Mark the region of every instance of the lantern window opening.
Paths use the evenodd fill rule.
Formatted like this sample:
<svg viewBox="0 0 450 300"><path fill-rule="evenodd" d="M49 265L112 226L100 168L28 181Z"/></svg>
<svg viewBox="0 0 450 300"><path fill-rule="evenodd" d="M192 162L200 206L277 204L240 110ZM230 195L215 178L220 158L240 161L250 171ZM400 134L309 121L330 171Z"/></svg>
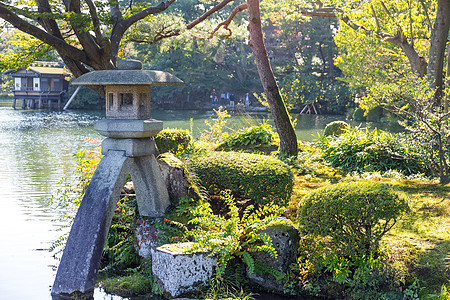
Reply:
<svg viewBox="0 0 450 300"><path fill-rule="evenodd" d="M120 107L128 107L133 105L133 98L134 98L132 93L119 93L120 105Z"/></svg>
<svg viewBox="0 0 450 300"><path fill-rule="evenodd" d="M140 93L139 98L139 106L144 107L148 99L148 94L146 93Z"/></svg>
<svg viewBox="0 0 450 300"><path fill-rule="evenodd" d="M108 103L107 107L108 111L113 110L114 108L114 94L110 92L108 94Z"/></svg>

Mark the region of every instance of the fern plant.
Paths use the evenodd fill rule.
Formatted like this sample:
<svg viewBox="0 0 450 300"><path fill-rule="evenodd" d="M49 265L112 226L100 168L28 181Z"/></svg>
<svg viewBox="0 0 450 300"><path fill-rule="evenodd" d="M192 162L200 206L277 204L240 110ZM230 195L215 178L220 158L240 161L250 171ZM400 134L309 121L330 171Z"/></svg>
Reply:
<svg viewBox="0 0 450 300"><path fill-rule="evenodd" d="M274 205L269 207L265 206L255 210L252 205L246 208L241 219L233 197L227 193L222 193L222 197L229 209L229 212L227 216L214 215L208 202L202 203L193 208L191 212L194 217L187 223L196 225L194 229L190 230L189 234L197 242L188 250L192 252L198 250L209 251L211 256L215 256L218 258L216 277L222 277L230 260L235 258L240 259L247 265L249 273L254 273L255 267L255 262L251 254L253 252L264 251L268 253L271 257L276 258L277 254L269 236L265 233L260 232L267 224L276 219L284 212L284 208Z"/></svg>

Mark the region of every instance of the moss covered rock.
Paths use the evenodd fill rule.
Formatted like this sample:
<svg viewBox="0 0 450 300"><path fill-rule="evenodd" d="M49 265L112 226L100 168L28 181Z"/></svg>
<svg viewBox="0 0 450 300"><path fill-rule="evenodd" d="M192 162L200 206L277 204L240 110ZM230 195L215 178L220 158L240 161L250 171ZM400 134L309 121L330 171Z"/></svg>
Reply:
<svg viewBox="0 0 450 300"><path fill-rule="evenodd" d="M267 252L262 251L252 254L256 264L255 273L249 274L246 274L252 283L267 291L274 292L283 293L283 287L284 283L281 277L288 273L292 264L297 262L297 251L299 243L299 232L291 221L287 219L282 218L272 221L263 229L260 231L268 234L277 253L277 258L271 257Z"/></svg>

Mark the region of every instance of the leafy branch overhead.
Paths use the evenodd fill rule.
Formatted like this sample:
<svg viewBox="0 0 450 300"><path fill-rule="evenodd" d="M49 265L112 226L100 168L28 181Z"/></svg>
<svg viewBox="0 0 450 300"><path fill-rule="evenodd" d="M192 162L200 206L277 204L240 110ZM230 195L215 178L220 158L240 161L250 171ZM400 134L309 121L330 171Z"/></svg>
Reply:
<svg viewBox="0 0 450 300"><path fill-rule="evenodd" d="M0 1L0 17L12 26L54 48L71 71L77 77L89 71L88 67L95 70L110 69L115 68L122 39L126 31L134 24L149 16L165 11L175 0L162 1L157 5L142 4L114 2L103 3L86 0L84 4L79 0L55 2L51 2L47 0L39 0L33 5L24 5L16 6L14 2Z"/></svg>
<svg viewBox="0 0 450 300"><path fill-rule="evenodd" d="M374 29L367 28L366 26L358 24L341 8L334 6L323 7L319 0L318 8L314 9L309 9L301 7L299 9L302 15L309 17L317 17L338 18L352 30L361 32L368 36L376 36L402 49L402 50L409 60L412 71L421 77L425 75L427 71L427 63L424 57L418 53L414 46L414 40L421 37L416 36L412 29L412 17L407 25L411 28L408 37L400 23L396 20L396 16L388 6L382 1L377 1L379 5L377 6L370 2L367 9L369 18L373 19L375 27ZM425 7L421 5L423 9L423 14L426 15L428 22L428 28L431 28L431 22L427 11ZM383 28L382 24L393 23L395 27L391 28ZM379 20L382 15L389 20L386 22L381 22L387 20ZM394 33L389 32L389 29L393 30Z"/></svg>

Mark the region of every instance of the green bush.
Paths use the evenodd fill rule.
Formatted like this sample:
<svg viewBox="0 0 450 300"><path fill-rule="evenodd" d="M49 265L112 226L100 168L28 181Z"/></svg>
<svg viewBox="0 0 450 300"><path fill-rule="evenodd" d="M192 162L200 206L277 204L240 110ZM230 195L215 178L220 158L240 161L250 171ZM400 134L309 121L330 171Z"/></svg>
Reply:
<svg viewBox="0 0 450 300"><path fill-rule="evenodd" d="M408 206L405 195L391 186L383 184L365 181L359 182L345 182L320 188L306 195L301 202L298 209L298 221L302 231L306 234L314 236L331 237L330 248L346 257L367 256L377 253L380 240L384 234L390 230L401 213L408 210Z"/></svg>
<svg viewBox="0 0 450 300"><path fill-rule="evenodd" d="M353 120L358 121L365 121L366 119L366 117L364 115L364 110L358 107L354 112L353 115Z"/></svg>
<svg viewBox="0 0 450 300"><path fill-rule="evenodd" d="M383 114L383 108L380 106L376 106L368 111L366 117L367 122L380 122L381 118Z"/></svg>
<svg viewBox="0 0 450 300"><path fill-rule="evenodd" d="M156 135L154 139L160 153L170 152L175 154L178 152L183 152L188 146L192 138L191 134L190 134L189 130L178 129L166 128L161 131Z"/></svg>
<svg viewBox="0 0 450 300"><path fill-rule="evenodd" d="M327 124L324 130L324 136L328 136L332 135L334 136L338 136L344 133L349 129L350 129L350 125L343 121L334 121Z"/></svg>
<svg viewBox="0 0 450 300"><path fill-rule="evenodd" d="M242 129L230 134L224 133L222 141L230 147L235 146L244 146L260 144L261 145L269 145L274 139L274 134L272 130L271 125L264 122L256 126L253 126Z"/></svg>
<svg viewBox="0 0 450 300"><path fill-rule="evenodd" d="M287 203L292 193L293 185L293 176L288 165L276 158L262 155L231 152L207 152L190 158L186 163L188 170L196 174L200 184L212 194L218 195L222 190L229 190L236 199L252 199L258 204L262 204L272 202L282 205Z"/></svg>
<svg viewBox="0 0 450 300"><path fill-rule="evenodd" d="M304 275L300 278L300 287L308 294L312 296L321 296L321 299L353 299L357 300L362 299L372 300L385 299L403 299L402 288L405 284L405 279L401 271L387 261L386 257L382 256L375 258L372 256L352 257L352 259L348 259L328 250L326 245L315 239L308 237L301 239L299 253L301 253L299 260L299 272Z"/></svg>
<svg viewBox="0 0 450 300"><path fill-rule="evenodd" d="M386 172L390 170L397 170L405 175L409 175L428 172L427 167L421 162L421 158L415 145L401 134L392 134L387 132L375 130L371 131L366 129L354 128L337 137L333 136L324 136L320 137L317 145L322 149L322 157L334 167L339 168L347 172Z"/></svg>

